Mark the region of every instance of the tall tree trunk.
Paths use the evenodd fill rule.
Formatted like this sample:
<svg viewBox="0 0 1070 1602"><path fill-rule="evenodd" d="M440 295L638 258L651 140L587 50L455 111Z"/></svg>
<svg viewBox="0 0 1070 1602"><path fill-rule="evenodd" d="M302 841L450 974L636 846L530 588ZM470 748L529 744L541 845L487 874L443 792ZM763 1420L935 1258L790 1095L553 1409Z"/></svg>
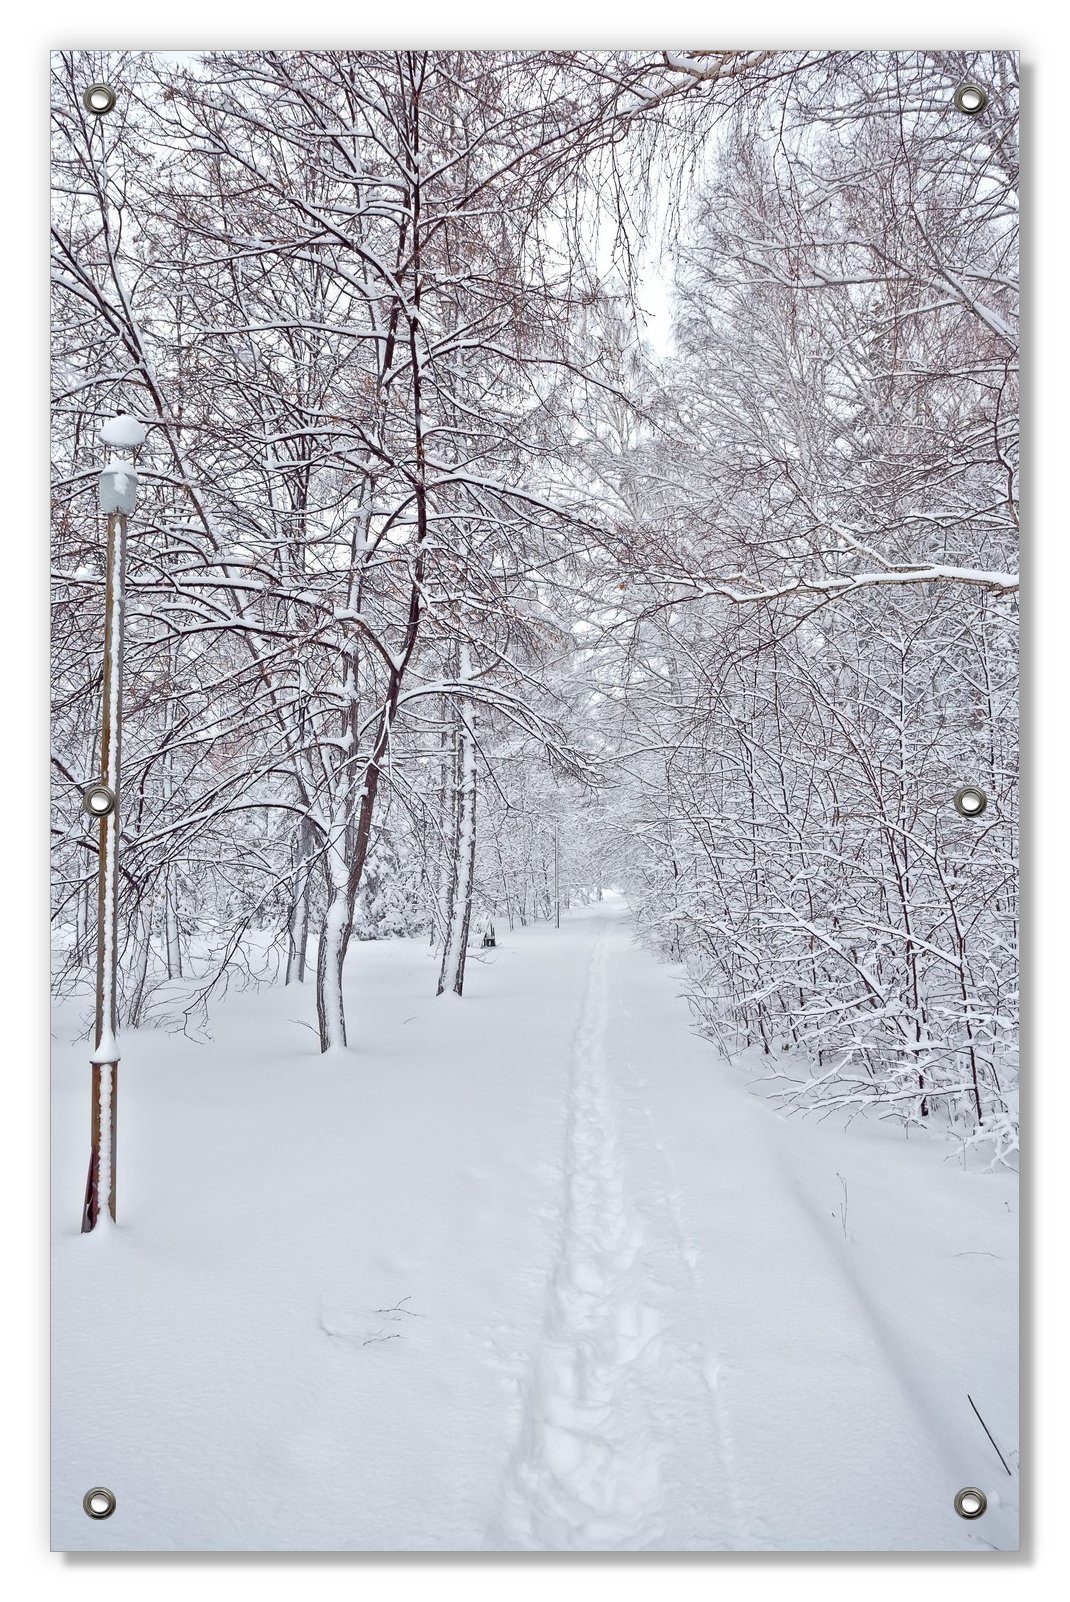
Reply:
<svg viewBox="0 0 1070 1602"><path fill-rule="evenodd" d="M344 963L353 916L353 910L345 864L333 865L328 858L325 862L326 894L327 905L320 936L317 957L316 986L317 1015L321 1052L344 1048L347 1041L342 982Z"/></svg>
<svg viewBox="0 0 1070 1602"><path fill-rule="evenodd" d="M453 868L448 899L447 929L437 993L451 992L462 995L473 892L476 833L476 746L472 727L473 715L468 702L458 703L458 780L456 792ZM471 678L471 653L466 642L459 647L459 677L463 682Z"/></svg>
<svg viewBox="0 0 1070 1602"><path fill-rule="evenodd" d="M181 936L173 886L174 870L170 870L166 877L164 892L164 914L167 972L169 979L183 978L181 947Z"/></svg>
<svg viewBox="0 0 1070 1602"><path fill-rule="evenodd" d="M312 837L308 820L303 818L299 827L296 861L294 865L294 887L287 924L287 963L284 983L288 985L295 980L300 983L304 981L308 938L310 878L307 863L311 853Z"/></svg>

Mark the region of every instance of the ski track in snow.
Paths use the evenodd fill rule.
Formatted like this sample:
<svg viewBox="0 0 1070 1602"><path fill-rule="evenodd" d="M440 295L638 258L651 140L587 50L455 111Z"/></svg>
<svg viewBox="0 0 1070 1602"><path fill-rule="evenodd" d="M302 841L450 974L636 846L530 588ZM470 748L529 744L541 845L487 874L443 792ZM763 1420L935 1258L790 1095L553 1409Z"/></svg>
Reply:
<svg viewBox="0 0 1070 1602"><path fill-rule="evenodd" d="M645 1550L673 1548L668 1522L690 1521L702 1547L736 1549L745 1544L734 1493L727 1423L709 1343L692 1339L698 1322L690 1261L672 1204L672 1175L663 1171L649 1191L633 1197L634 1178L625 1168L622 1117L646 1112L620 1104L607 1060L610 937L604 926L593 945L571 1055L565 1135L564 1188L558 1255L548 1288L544 1338L532 1374L523 1384L523 1422L509 1471L494 1544L532 1550ZM710 1506L710 1478L724 1485L721 1520ZM705 1469L688 1473L688 1458L705 1458ZM704 1480L702 1507L692 1505Z"/></svg>

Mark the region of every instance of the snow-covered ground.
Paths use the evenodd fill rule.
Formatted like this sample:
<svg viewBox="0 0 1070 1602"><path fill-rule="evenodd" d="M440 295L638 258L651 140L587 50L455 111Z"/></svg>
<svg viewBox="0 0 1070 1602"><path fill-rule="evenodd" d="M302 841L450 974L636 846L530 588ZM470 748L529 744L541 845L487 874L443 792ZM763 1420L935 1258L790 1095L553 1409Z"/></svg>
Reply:
<svg viewBox="0 0 1070 1602"><path fill-rule="evenodd" d="M211 1045L148 1031L126 1036L120 1078L119 1227L77 1234L88 1133L88 1049L71 1012L58 1012L54 1071L54 1545L61 1549L647 1550L1010 1549L1017 1543L1016 1193L1012 1174L965 1170L948 1142L873 1123L784 1119L750 1088L746 1063L728 1067L691 1030L675 973L635 946L625 906L611 900L550 926L518 931L470 966L464 999L433 997L436 961L419 941L364 944L351 953L348 1004L353 1051L317 1057L310 990L277 988L228 998L217 1007ZM955 1516L953 1495L967 1484L985 1489L990 1510L974 1523ZM80 1499L91 1485L112 1487L118 1511L99 1523L84 1516ZM966 1398L970 1394L1014 1472L1008 1477Z"/></svg>

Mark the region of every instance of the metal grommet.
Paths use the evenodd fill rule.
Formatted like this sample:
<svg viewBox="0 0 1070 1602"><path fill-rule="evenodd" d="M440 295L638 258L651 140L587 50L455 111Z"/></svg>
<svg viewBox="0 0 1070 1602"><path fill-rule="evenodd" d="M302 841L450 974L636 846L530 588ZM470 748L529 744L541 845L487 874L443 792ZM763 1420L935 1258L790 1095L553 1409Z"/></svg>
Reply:
<svg viewBox="0 0 1070 1602"><path fill-rule="evenodd" d="M95 83L90 85L84 90L82 98L83 105L88 112L95 116L103 116L110 112L116 104L116 96L114 91L109 85L101 83Z"/></svg>
<svg viewBox="0 0 1070 1602"><path fill-rule="evenodd" d="M964 1487L955 1495L954 1504L956 1513L964 1519L971 1520L981 1517L987 1509L987 1497L983 1491L975 1487Z"/></svg>
<svg viewBox="0 0 1070 1602"><path fill-rule="evenodd" d="M110 1489L103 1487L94 1487L87 1491L83 1499L83 1509L89 1517L95 1519L104 1519L109 1517L114 1513L116 1506L116 1499L114 1494Z"/></svg>
<svg viewBox="0 0 1070 1602"><path fill-rule="evenodd" d="M980 85L970 82L960 85L954 92L954 103L957 109L967 115L973 116L978 114L984 110L988 103L988 94Z"/></svg>
<svg viewBox="0 0 1070 1602"><path fill-rule="evenodd" d="M974 786L968 786L959 790L954 797L954 805L959 814L965 817L974 818L979 816L986 810L988 799L984 791Z"/></svg>
<svg viewBox="0 0 1070 1602"><path fill-rule="evenodd" d="M115 810L116 802L115 793L108 787L102 784L95 784L86 789L83 795L82 802L83 809L89 816L100 819L108 816Z"/></svg>

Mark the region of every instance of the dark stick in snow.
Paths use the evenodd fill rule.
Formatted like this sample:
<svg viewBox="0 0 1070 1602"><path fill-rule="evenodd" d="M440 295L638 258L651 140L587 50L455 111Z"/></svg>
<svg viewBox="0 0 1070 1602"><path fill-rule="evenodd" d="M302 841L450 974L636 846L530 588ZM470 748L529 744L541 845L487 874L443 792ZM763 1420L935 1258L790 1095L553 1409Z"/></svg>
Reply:
<svg viewBox="0 0 1070 1602"><path fill-rule="evenodd" d="M1012 1472L997 1444L975 1404L971 1396L967 1392L967 1398L974 1413L997 1454L1007 1474L1012 1477Z"/></svg>

